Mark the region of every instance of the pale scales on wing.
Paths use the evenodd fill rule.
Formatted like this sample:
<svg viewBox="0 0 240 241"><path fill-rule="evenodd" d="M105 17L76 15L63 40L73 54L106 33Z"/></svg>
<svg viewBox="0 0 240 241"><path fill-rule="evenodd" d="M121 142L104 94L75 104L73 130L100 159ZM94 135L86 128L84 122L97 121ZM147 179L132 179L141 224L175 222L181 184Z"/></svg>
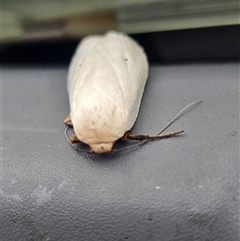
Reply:
<svg viewBox="0 0 240 241"><path fill-rule="evenodd" d="M146 56L142 48L133 40L124 34L115 32L110 32L102 37L94 36L85 38L77 49L70 66L68 80L68 88L70 101L71 117L75 133L79 140L89 145L94 152L105 152L110 151L114 142L121 137L133 126L137 116L148 73L148 65Z"/></svg>

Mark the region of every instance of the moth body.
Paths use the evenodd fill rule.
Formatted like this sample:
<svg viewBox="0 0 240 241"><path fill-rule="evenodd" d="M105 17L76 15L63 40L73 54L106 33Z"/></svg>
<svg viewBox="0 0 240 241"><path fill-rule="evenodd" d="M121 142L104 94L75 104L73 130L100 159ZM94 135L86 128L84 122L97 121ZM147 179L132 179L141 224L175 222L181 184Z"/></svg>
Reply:
<svg viewBox="0 0 240 241"><path fill-rule="evenodd" d="M127 131L131 129L135 122L137 117L148 74L148 65L147 58L143 50L133 39L122 33L111 31L102 36L92 36L84 38L77 48L70 64L67 83L70 105L70 115L75 134L79 140L89 145L92 151L96 153L103 153L111 151L114 142L123 136Z"/></svg>

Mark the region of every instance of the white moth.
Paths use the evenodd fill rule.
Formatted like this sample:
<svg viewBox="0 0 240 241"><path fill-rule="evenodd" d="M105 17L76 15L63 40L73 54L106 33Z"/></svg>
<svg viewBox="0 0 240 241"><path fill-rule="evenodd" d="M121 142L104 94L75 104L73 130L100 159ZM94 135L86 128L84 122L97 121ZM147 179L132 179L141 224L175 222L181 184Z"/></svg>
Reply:
<svg viewBox="0 0 240 241"><path fill-rule="evenodd" d="M93 153L105 153L111 151L114 143L133 127L137 117L148 74L148 61L143 49L135 41L125 34L113 31L111 31L102 36L90 36L83 39L77 48L70 64L67 83L70 106L70 115L65 120L65 124L73 126L74 132L69 140L72 143L80 141L90 146ZM156 136L147 136L130 134L126 136L130 139L135 139L139 140L160 138L172 136L181 133L182 131L161 135L161 134L176 118L165 127Z"/></svg>
<svg viewBox="0 0 240 241"><path fill-rule="evenodd" d="M67 83L70 105L70 115L75 134L79 140L89 145L92 151L98 153L109 152L112 148L114 142L123 136L125 132L131 129L137 117L145 85L148 75L148 63L146 55L143 50L133 39L122 33L111 31L102 36L90 36L83 39L77 48L70 64Z"/></svg>

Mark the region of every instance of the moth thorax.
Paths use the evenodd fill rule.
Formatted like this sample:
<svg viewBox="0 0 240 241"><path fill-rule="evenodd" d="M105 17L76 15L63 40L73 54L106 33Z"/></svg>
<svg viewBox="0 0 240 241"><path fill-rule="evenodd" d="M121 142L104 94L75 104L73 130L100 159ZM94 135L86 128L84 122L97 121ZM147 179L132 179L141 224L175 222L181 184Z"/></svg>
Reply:
<svg viewBox="0 0 240 241"><path fill-rule="evenodd" d="M106 153L110 152L114 143L112 142L107 142L109 143L104 143L90 144L90 148L93 152L98 153Z"/></svg>

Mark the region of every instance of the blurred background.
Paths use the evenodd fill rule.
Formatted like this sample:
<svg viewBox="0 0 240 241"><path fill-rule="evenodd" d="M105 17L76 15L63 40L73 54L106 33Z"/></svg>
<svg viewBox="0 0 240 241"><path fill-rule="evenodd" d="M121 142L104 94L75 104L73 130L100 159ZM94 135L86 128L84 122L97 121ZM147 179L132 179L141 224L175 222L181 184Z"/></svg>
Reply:
<svg viewBox="0 0 240 241"><path fill-rule="evenodd" d="M37 0L6 0L1 2L1 63L7 65L11 64L18 65L33 64L40 65L65 65L69 63L77 44L84 36L92 34L102 34L109 30L114 29L129 34L142 45L147 53L150 63L188 62L235 61L240 59L240 30L239 26L240 18L240 0L123 0L119 1L109 0Z"/></svg>

